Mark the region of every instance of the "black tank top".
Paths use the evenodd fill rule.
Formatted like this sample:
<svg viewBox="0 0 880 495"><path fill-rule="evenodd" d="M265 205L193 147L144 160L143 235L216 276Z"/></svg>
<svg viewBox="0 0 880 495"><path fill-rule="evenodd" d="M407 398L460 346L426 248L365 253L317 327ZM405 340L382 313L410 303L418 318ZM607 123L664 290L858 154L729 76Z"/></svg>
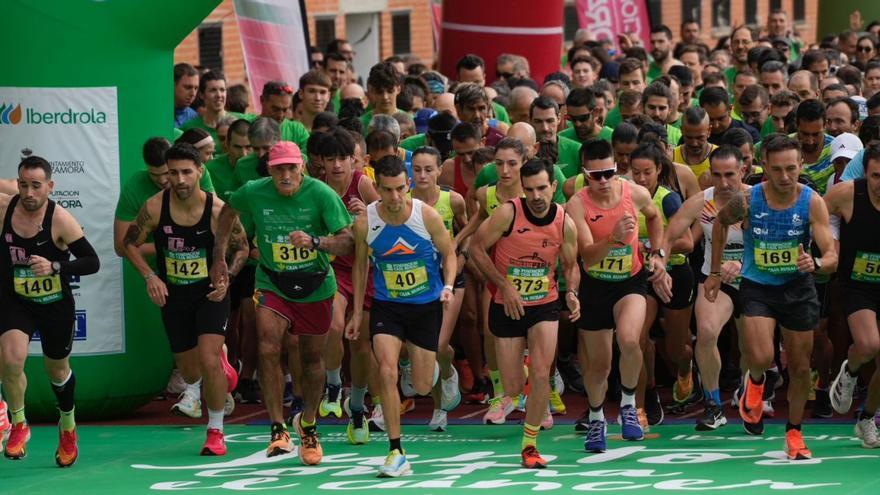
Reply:
<svg viewBox="0 0 880 495"><path fill-rule="evenodd" d="M840 253L838 273L844 283L856 288L867 290L880 291L880 236L876 230L880 222L880 212L872 204L868 193L866 178L854 180L853 207L852 217L849 222L841 222L840 237Z"/></svg>
<svg viewBox="0 0 880 495"><path fill-rule="evenodd" d="M159 222L153 234L157 255L158 276L165 282L170 295L177 299L201 298L211 291L210 286L209 270L213 259L214 235L211 228L213 194L207 192L203 214L194 226L182 226L175 223L172 218L170 208L170 190L164 190L162 200L162 204Z"/></svg>
<svg viewBox="0 0 880 495"><path fill-rule="evenodd" d="M55 244L52 237L52 221L56 202L49 199L40 229L34 237L24 238L15 233L12 224L13 215L19 200L19 194L11 199L5 215L3 229L0 238L0 249L4 271L3 293L17 297L22 302L39 305L41 316L67 315L73 303L73 296L70 288L69 277L63 277L59 274L36 276L28 265L29 256L40 256L52 262L68 261L70 257L69 251L59 249Z"/></svg>

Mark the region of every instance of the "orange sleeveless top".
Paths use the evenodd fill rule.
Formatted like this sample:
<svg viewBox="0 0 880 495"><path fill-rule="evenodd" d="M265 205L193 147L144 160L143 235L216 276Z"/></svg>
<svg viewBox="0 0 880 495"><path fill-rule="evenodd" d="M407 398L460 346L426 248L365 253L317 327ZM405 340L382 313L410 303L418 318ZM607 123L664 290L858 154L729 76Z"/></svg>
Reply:
<svg viewBox="0 0 880 495"><path fill-rule="evenodd" d="M627 213L637 220L639 215L632 201L629 181L617 178L621 186L619 203L611 208L605 209L596 205L589 196L587 187L577 192L582 202L585 213L585 220L590 229L594 240L607 239L620 219ZM623 246L610 248L605 257L597 263L588 267L584 267L589 277L603 281L618 282L627 280L641 271L643 265L642 258L639 254L638 232L634 231Z"/></svg>
<svg viewBox="0 0 880 495"><path fill-rule="evenodd" d="M497 241L494 247L494 261L496 269L501 273L515 286L522 298L524 306L534 306L558 300L557 284L555 276L555 268L564 239L564 209L551 202L551 209L544 218L536 218L531 215L525 204L526 198L518 198L510 201L514 205L515 213L514 220L509 231ZM502 300L500 293L495 292L494 301L500 304Z"/></svg>

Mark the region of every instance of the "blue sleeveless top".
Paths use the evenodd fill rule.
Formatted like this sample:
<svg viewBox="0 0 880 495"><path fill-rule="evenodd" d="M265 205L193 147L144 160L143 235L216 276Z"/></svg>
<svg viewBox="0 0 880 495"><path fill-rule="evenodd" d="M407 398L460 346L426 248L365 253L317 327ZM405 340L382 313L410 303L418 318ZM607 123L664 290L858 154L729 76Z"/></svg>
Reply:
<svg viewBox="0 0 880 495"><path fill-rule="evenodd" d="M765 285L781 285L807 275L797 270L798 247L801 243L806 251L810 249L810 237L809 204L814 191L805 185L793 207L782 210L776 210L769 207L764 195L764 184L753 186L750 193L749 220L748 228L743 228L744 251L741 275L745 279Z"/></svg>

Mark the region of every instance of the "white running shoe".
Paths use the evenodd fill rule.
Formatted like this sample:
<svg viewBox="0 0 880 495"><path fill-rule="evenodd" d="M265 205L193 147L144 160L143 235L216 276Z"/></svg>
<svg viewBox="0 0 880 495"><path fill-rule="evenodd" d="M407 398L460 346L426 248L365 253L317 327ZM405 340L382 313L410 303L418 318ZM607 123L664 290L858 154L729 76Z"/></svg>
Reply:
<svg viewBox="0 0 880 495"><path fill-rule="evenodd" d="M559 368L555 368L555 372L552 378L554 382L554 389L560 396L564 394L565 388L565 384L563 379L558 369Z"/></svg>
<svg viewBox="0 0 880 495"><path fill-rule="evenodd" d="M385 426L384 417L381 404L376 404L373 408L369 421L371 423L377 428L381 431L385 431Z"/></svg>
<svg viewBox="0 0 880 495"><path fill-rule="evenodd" d="M171 407L171 412L194 418L201 418L202 414L201 403L199 395L200 387L189 386L180 394L178 402Z"/></svg>
<svg viewBox="0 0 880 495"><path fill-rule="evenodd" d="M447 379L441 379L441 402L440 406L443 411L453 411L460 403L462 398L459 386L459 378L458 373L454 366L452 366L452 375Z"/></svg>
<svg viewBox="0 0 880 495"><path fill-rule="evenodd" d="M447 412L441 409L435 409L433 412L432 418L429 423L428 426L431 431L444 432L446 431L448 423Z"/></svg>
<svg viewBox="0 0 880 495"><path fill-rule="evenodd" d="M395 449L389 453L384 464L378 468L378 477L382 478L389 477L394 477L394 478L411 474L412 470L410 463L406 459L405 455L399 450Z"/></svg>
<svg viewBox="0 0 880 495"><path fill-rule="evenodd" d="M854 390L858 381L858 377L851 377L847 371L848 359L842 363L838 374L833 381L829 392L831 405L834 410L840 414L846 414L851 408Z"/></svg>
<svg viewBox="0 0 880 495"><path fill-rule="evenodd" d="M227 393L225 398L224 409L224 417L228 417L234 412L235 408L235 402L233 397L231 393Z"/></svg>
<svg viewBox="0 0 880 495"><path fill-rule="evenodd" d="M182 376L181 372L176 368L174 368L169 379L168 383L166 387L167 392L173 395L178 395L184 392L187 386L186 382Z"/></svg>
<svg viewBox="0 0 880 495"><path fill-rule="evenodd" d="M866 418L858 421L855 426L855 434L862 442L862 446L865 448L875 448L880 447L880 440L878 440L878 430L873 418Z"/></svg>
<svg viewBox="0 0 880 495"><path fill-rule="evenodd" d="M400 366L400 375L399 382L400 388L404 397L413 397L417 395L412 382L412 364L404 366Z"/></svg>

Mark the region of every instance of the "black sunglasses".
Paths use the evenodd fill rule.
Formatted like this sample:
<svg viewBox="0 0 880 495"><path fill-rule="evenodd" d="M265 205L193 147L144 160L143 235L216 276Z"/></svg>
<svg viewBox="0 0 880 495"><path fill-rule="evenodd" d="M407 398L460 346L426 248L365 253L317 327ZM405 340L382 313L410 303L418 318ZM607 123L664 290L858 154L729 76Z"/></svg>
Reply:
<svg viewBox="0 0 880 495"><path fill-rule="evenodd" d="M860 46L856 49L861 52L870 53L874 48L870 46Z"/></svg>
<svg viewBox="0 0 880 495"><path fill-rule="evenodd" d="M570 120L574 122L586 122L592 118L592 114L590 113L586 113L588 114L578 115L580 116L569 115Z"/></svg>
<svg viewBox="0 0 880 495"><path fill-rule="evenodd" d="M610 180L614 177L617 171L616 166L611 168L598 170L586 171L588 177L592 180L598 181L602 179Z"/></svg>
<svg viewBox="0 0 880 495"><path fill-rule="evenodd" d="M515 73L496 72L496 74L497 78L502 79L509 79L513 78L514 74Z"/></svg>

